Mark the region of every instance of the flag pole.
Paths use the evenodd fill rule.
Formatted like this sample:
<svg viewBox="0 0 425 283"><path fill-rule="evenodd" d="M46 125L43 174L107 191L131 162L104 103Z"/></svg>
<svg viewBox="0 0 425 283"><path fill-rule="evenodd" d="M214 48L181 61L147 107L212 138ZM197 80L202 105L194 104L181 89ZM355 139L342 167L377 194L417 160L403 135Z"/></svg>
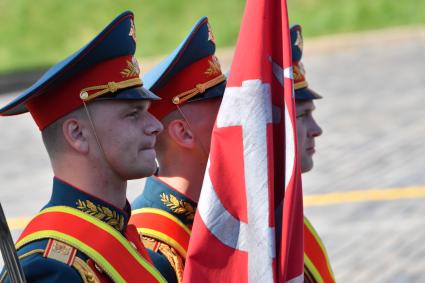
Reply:
<svg viewBox="0 0 425 283"><path fill-rule="evenodd" d="M19 261L15 248L13 240L9 229L3 209L0 202L0 247L5 266L10 278L12 283L26 283L24 273Z"/></svg>

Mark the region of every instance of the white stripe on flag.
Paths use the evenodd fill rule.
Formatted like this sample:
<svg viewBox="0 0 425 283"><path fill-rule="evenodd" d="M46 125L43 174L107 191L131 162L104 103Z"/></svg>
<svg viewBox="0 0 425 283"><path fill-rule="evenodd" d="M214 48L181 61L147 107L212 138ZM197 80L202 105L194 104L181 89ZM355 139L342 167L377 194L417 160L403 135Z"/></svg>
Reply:
<svg viewBox="0 0 425 283"><path fill-rule="evenodd" d="M247 252L249 251L244 241L239 241L245 238L248 228L246 223L240 221L232 216L226 209L216 194L209 175L210 162L209 159L204 179L200 198L198 206L198 210L201 217L206 226L211 233L224 244L232 248Z"/></svg>
<svg viewBox="0 0 425 283"><path fill-rule="evenodd" d="M295 149L294 134L294 130L288 109L288 108L285 102L285 138L286 142L285 153L286 158L285 163L285 192L288 187L288 185L292 177L294 169L295 157Z"/></svg>
<svg viewBox="0 0 425 283"><path fill-rule="evenodd" d="M270 212L268 164L267 135L267 125L273 122L271 91L269 84L265 84L260 80L248 80L241 83L241 87L227 87L225 92L217 119L217 128L236 126L242 126L244 163L244 171L248 219L247 229L241 229L238 245L242 247L247 247L248 257L248 282L273 282L273 259L275 255L275 237L274 228L269 226Z"/></svg>

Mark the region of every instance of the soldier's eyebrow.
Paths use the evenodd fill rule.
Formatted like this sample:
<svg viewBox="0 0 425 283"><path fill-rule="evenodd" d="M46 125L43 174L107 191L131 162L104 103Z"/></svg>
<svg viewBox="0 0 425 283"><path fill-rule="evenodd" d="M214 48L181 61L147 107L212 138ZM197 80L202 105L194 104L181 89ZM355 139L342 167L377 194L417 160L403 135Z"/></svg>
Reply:
<svg viewBox="0 0 425 283"><path fill-rule="evenodd" d="M306 113L307 115L306 111L301 111L296 113L296 118L298 118L305 115Z"/></svg>
<svg viewBox="0 0 425 283"><path fill-rule="evenodd" d="M302 106L301 111L307 111L312 112L316 109L315 105L309 105L307 106L303 107Z"/></svg>
<svg viewBox="0 0 425 283"><path fill-rule="evenodd" d="M131 103L127 105L126 110L131 110L136 109L140 111L147 111L149 108L151 104L150 101L139 101L137 102Z"/></svg>
<svg viewBox="0 0 425 283"><path fill-rule="evenodd" d="M296 109L296 116L297 118L303 115L308 114L313 112L316 108L313 104L312 106L302 106Z"/></svg>

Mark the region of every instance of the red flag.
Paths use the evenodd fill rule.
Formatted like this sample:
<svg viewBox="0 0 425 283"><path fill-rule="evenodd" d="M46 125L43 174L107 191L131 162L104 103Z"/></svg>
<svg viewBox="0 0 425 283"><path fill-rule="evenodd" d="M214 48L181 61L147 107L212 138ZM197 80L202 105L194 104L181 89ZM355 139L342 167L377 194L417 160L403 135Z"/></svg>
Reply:
<svg viewBox="0 0 425 283"><path fill-rule="evenodd" d="M295 109L293 95L290 41L286 0L247 0L244 16L227 86L212 134L211 150L189 247L184 276L184 282L303 282L303 214L300 170L296 157Z"/></svg>

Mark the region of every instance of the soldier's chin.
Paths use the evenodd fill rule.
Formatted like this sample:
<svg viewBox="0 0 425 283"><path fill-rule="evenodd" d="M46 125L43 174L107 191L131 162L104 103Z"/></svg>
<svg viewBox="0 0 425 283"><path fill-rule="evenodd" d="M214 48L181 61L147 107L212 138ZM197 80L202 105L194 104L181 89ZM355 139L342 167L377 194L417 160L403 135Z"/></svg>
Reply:
<svg viewBox="0 0 425 283"><path fill-rule="evenodd" d="M154 159L152 162L146 163L143 167L139 168L140 169L136 171L136 170L127 175L126 179L128 180L132 180L139 179L151 176L155 173L157 169L157 165Z"/></svg>
<svg viewBox="0 0 425 283"><path fill-rule="evenodd" d="M157 169L157 165L154 159L153 161L150 165L150 166L145 168L145 170L143 170L142 174L143 176L138 178L142 178L151 176L155 173Z"/></svg>
<svg viewBox="0 0 425 283"><path fill-rule="evenodd" d="M308 160L310 161L306 161L302 162L301 167L301 173L305 173L311 171L313 169L314 165L313 160Z"/></svg>

